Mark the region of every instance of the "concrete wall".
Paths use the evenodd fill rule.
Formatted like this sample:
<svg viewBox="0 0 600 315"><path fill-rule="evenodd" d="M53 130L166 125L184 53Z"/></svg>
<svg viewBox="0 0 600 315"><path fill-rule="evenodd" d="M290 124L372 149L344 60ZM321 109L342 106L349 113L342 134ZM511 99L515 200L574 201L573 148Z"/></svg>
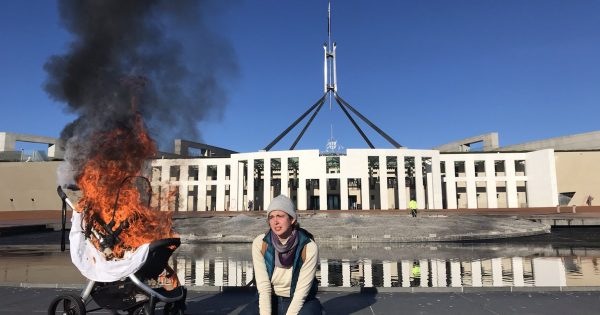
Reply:
<svg viewBox="0 0 600 315"><path fill-rule="evenodd" d="M565 192L576 192L568 205L576 205L580 206L585 205L586 198L590 195L594 198L591 205L600 205L600 152L596 151L586 152L555 152L555 158L558 193Z"/></svg>
<svg viewBox="0 0 600 315"><path fill-rule="evenodd" d="M532 151L545 149L564 150L583 150L600 149L600 130L591 132L565 136L541 140L501 147L498 151Z"/></svg>
<svg viewBox="0 0 600 315"><path fill-rule="evenodd" d="M554 151L550 149L547 150L543 150L531 152L527 154L526 165L526 173L530 179L527 183L528 197L528 202L530 207L545 207L559 204L558 203L557 178L555 168L555 160Z"/></svg>
<svg viewBox="0 0 600 315"><path fill-rule="evenodd" d="M60 162L8 162L4 163L0 163L0 211L43 210L61 210L61 202L56 192L57 183L56 178L56 170Z"/></svg>

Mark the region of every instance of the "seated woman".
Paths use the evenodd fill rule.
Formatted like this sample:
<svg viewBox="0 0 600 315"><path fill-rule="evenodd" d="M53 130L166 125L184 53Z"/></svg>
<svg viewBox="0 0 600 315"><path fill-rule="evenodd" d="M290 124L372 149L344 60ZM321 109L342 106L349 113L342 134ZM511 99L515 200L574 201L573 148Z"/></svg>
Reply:
<svg viewBox="0 0 600 315"><path fill-rule="evenodd" d="M291 199L284 195L280 195L272 200L267 210L269 231L256 237L252 245L252 254L256 284L258 291L258 301L250 303L240 314L254 314L269 315L273 314L284 315L304 314L309 315L322 313L321 303L316 299L317 285L316 272L318 257L318 248L310 233L299 227L295 207Z"/></svg>

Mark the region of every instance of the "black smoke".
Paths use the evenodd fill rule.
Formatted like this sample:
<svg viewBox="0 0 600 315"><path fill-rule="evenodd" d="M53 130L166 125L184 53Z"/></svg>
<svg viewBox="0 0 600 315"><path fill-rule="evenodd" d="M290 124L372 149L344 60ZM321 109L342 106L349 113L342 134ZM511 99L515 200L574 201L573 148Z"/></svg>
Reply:
<svg viewBox="0 0 600 315"><path fill-rule="evenodd" d="M227 101L226 89L228 84L236 77L238 68L232 46L215 30L210 28L210 20L222 12L232 1L204 0L163 0L59 0L58 4L62 26L74 36L65 54L51 56L44 67L49 75L44 88L51 97L66 104L66 110L75 114L79 117L63 129L61 137L66 143L66 158L76 174L81 163L93 150L95 134L132 123L132 111L140 112L152 136L163 150L171 150L173 138L180 138L203 141L198 126L203 120L220 118ZM131 98L134 93L140 99L132 109Z"/></svg>

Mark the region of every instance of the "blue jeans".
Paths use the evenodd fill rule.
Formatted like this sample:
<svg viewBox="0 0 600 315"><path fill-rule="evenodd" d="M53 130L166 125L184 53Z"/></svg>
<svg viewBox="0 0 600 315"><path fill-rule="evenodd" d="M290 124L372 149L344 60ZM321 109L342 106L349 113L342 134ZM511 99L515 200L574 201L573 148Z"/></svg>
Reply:
<svg viewBox="0 0 600 315"><path fill-rule="evenodd" d="M271 303L272 315L285 315L290 305L292 299L287 297L283 297L272 295ZM319 300L315 298L306 299L298 315L322 315L322 308L321 304ZM256 299L249 303L240 313L240 315L256 315L260 314L259 310L258 299L258 294Z"/></svg>

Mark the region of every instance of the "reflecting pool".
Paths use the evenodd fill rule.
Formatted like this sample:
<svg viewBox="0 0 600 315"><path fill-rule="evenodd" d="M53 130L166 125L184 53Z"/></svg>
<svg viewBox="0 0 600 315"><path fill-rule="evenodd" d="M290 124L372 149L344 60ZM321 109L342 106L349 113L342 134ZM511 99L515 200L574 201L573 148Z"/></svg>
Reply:
<svg viewBox="0 0 600 315"><path fill-rule="evenodd" d="M427 258L427 256L436 256L439 247L419 248L421 254L412 258L403 256L400 251L410 248L407 244L402 248L389 247L390 256L398 255L403 257L396 259L388 257L384 259L358 256L362 258L350 259L327 258L327 248L322 249L323 256L320 260L317 276L321 287L478 287L511 286L521 287L532 286L600 286L600 250L586 250L564 253L538 249L528 256L505 255L480 257L468 257L478 250L468 246L461 248L460 244L444 244L444 246L453 245L453 249L459 257L436 258ZM174 257L180 279L185 279L186 284L192 286L245 286L252 280L253 271L251 257L241 257L239 250L250 251L250 245L216 245L197 245L196 250L211 252L215 255L197 255L192 252L180 251ZM362 251L358 248L347 247L337 249L358 253ZM503 252L511 249L494 246L496 250Z"/></svg>
<svg viewBox="0 0 600 315"><path fill-rule="evenodd" d="M499 287L600 286L600 244L596 241L600 235L600 228L586 228L588 229L556 230L550 235L496 241L464 243L425 243L403 244L382 243L374 244L319 244L319 266L317 276L321 287ZM83 284L86 280L72 264L68 252L60 252L59 245L48 241L49 237L54 238L56 234L37 237L42 241L12 242L6 238L0 238L0 284ZM251 282L253 273L250 245L246 243L234 244L214 243L210 244L183 244L172 257L172 264L187 286L206 287L219 286L244 286Z"/></svg>

